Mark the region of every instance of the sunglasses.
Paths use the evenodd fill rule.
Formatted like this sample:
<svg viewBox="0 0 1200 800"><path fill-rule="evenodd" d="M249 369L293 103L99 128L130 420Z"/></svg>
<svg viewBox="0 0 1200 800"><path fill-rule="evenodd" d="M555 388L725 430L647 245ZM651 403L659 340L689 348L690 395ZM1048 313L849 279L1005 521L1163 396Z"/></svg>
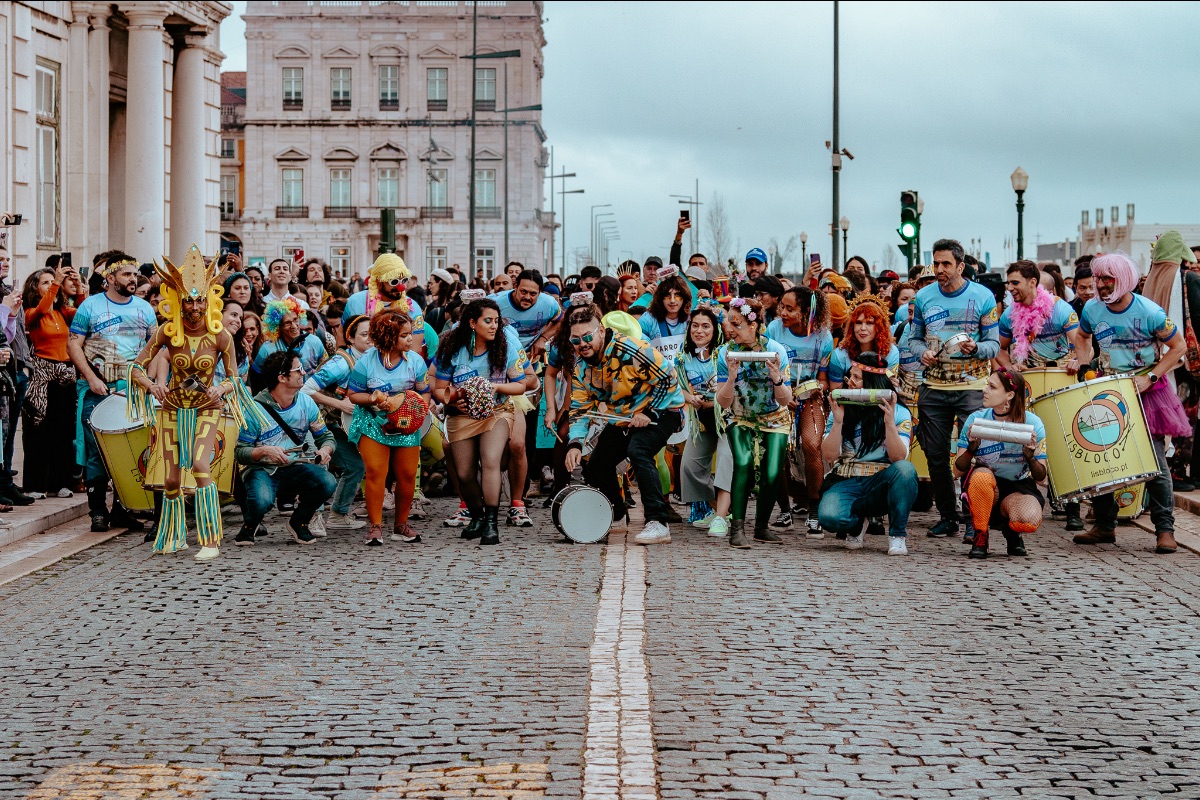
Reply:
<svg viewBox="0 0 1200 800"><path fill-rule="evenodd" d="M579 337L569 337L570 344L577 346L583 343L592 343L596 337L601 332L597 330Z"/></svg>
<svg viewBox="0 0 1200 800"><path fill-rule="evenodd" d="M392 287L396 287L400 285L406 281L402 278L396 278L386 281L387 284Z"/></svg>

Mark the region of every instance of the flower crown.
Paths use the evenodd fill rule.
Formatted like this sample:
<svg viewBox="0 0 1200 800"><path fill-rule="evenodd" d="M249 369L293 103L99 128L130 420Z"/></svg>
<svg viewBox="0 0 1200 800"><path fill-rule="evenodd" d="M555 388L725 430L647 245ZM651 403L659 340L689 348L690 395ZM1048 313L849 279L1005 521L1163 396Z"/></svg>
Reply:
<svg viewBox="0 0 1200 800"><path fill-rule="evenodd" d="M745 298L738 297L730 301L730 310L736 310L750 322L756 322L757 318L757 314L752 310L747 310L748 306L747 302Z"/></svg>

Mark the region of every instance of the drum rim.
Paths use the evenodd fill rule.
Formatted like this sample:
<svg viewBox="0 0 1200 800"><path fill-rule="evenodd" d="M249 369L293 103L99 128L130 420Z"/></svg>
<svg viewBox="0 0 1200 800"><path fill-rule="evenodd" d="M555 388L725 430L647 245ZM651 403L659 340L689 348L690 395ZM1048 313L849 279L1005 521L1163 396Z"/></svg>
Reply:
<svg viewBox="0 0 1200 800"><path fill-rule="evenodd" d="M1147 483L1156 477L1160 476L1161 472L1151 472L1137 475L1118 481L1113 481L1079 490L1073 493L1056 495L1063 501L1070 501L1086 499L1091 499L1100 495L1112 493L1124 487Z"/></svg>
<svg viewBox="0 0 1200 800"><path fill-rule="evenodd" d="M1054 390L1038 397L1037 400L1043 400L1058 394L1077 390L1081 387L1094 385L1101 382L1121 380L1128 380L1132 381L1134 376L1130 374L1119 374L1096 378L1086 381L1076 383L1069 386Z"/></svg>
<svg viewBox="0 0 1200 800"><path fill-rule="evenodd" d="M562 535L578 543L590 544L601 540L611 532L612 526L612 502L597 488L584 483L573 483L563 488L554 496L551 506L551 515L554 526ZM589 540L577 538L566 531L562 525L560 512L563 502L566 498L583 490L597 494L603 500L609 509L610 520L604 532L598 538Z"/></svg>

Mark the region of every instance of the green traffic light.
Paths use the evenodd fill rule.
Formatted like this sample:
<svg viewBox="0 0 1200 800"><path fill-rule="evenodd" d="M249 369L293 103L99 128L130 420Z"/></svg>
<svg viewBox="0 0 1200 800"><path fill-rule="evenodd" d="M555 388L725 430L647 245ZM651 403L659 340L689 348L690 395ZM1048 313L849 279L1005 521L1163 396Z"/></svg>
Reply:
<svg viewBox="0 0 1200 800"><path fill-rule="evenodd" d="M916 239L917 231L917 227L913 222L907 221L902 223L900 229L900 233L902 237L908 240Z"/></svg>

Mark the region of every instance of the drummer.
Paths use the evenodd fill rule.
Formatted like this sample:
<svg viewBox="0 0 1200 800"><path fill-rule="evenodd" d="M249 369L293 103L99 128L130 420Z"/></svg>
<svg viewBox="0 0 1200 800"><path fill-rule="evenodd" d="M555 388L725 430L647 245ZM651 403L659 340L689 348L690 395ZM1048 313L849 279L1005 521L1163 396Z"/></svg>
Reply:
<svg viewBox="0 0 1200 800"><path fill-rule="evenodd" d="M870 351L882 357L888 370L897 370L900 358L899 352L894 343L887 317L886 303L876 295L864 295L855 298L851 303L846 326L847 335L831 353L828 369L828 381L830 390L841 388L857 354Z"/></svg>
<svg viewBox="0 0 1200 800"><path fill-rule="evenodd" d="M1176 394L1164 377L1175 368L1185 352L1184 338L1162 308L1143 296L1133 293L1139 278L1139 267L1125 254L1118 252L1096 257L1091 264L1098 296L1085 304L1080 320L1081 339L1079 359L1085 363L1092 359L1092 335L1101 351L1099 356L1101 371L1107 375L1130 374L1140 395L1160 474L1145 485L1156 536L1156 553L1175 553L1172 477L1165 456L1165 436L1190 436L1190 426ZM1093 497L1095 524L1092 529L1073 538L1077 544L1114 543L1118 510L1112 493Z"/></svg>
<svg viewBox="0 0 1200 800"><path fill-rule="evenodd" d="M933 267L937 281L917 292L909 334L909 352L920 358L925 370L918 402L919 416L918 441L927 458L935 501L941 519L928 531L931 538L951 536L958 533L957 501L950 464L950 448L952 431L956 422L961 431L967 417L982 406L982 390L991 371L990 362L999 353L998 318L995 297L988 288L963 278L965 250L957 240L941 239L933 245Z"/></svg>
<svg viewBox="0 0 1200 800"><path fill-rule="evenodd" d="M989 378L983 392L984 408L971 414L960 432L954 473L963 481L974 529L970 559L988 558L988 540L989 526L1002 529L1010 556L1026 556L1026 550L1022 534L1036 532L1042 520L1045 500L1036 484L1047 478L1046 432L1042 422L1035 414L1026 411L1026 384L1021 374L999 365ZM1030 425L1034 426L1034 440L1031 445L971 438L971 425L977 422L997 422Z"/></svg>

